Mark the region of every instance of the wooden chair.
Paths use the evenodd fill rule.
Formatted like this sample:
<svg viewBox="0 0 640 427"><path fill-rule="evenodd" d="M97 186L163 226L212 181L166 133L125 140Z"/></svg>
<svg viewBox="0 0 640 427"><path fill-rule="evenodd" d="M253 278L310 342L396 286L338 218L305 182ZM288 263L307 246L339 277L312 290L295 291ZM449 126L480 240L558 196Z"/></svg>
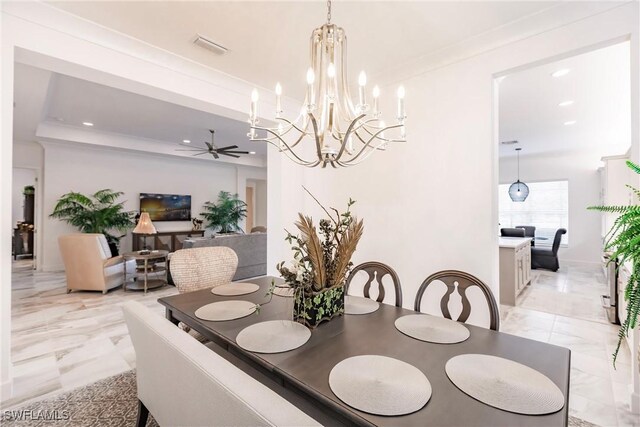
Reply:
<svg viewBox="0 0 640 427"><path fill-rule="evenodd" d="M363 271L368 274L368 278L363 288L364 297L371 299L370 292L374 279L377 284L378 288L378 296L376 300L378 302L383 302L385 295L385 290L382 281L384 276L389 275L393 283L395 294L395 305L398 307L402 307L402 292L399 278L396 272L391 267L379 262L366 262L355 267L352 271L347 279L345 287L345 294L348 294L349 287L352 281L358 272Z"/></svg>
<svg viewBox="0 0 640 427"><path fill-rule="evenodd" d="M433 274L426 278L420 287L417 293L414 307L415 311L421 311L422 299L425 292L430 285L435 281L439 281L445 284L447 289L440 302L440 309L442 314L445 318L452 319L449 308L450 296L456 291L460 295L462 303L462 310L456 321L465 323L471 314L472 306L466 293L469 288L475 286L481 290L486 300L489 310L489 328L498 332L500 320L498 306L491 290L488 286L479 279L472 275L461 271L453 270L445 270Z"/></svg>

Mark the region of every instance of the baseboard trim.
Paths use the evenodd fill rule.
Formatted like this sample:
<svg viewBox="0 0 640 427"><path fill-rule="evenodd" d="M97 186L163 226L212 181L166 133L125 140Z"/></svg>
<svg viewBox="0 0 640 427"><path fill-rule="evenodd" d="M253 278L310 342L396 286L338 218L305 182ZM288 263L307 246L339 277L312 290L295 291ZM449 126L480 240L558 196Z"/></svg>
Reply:
<svg viewBox="0 0 640 427"><path fill-rule="evenodd" d="M1 403L6 401L12 397L13 389L13 379L10 379L5 381L0 384L0 399Z"/></svg>

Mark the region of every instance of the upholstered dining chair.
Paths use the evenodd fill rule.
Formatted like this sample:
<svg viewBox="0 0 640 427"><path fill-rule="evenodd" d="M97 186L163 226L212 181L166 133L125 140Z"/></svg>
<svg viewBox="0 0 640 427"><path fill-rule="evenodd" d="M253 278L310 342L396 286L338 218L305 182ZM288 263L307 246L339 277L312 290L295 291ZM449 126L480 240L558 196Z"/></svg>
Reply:
<svg viewBox="0 0 640 427"><path fill-rule="evenodd" d="M206 247L183 249L176 251L171 255L170 272L174 283L180 293L186 293L230 283L236 272L238 264L238 258L235 252L230 248L222 246L216 247ZM200 341L205 342L206 338L181 322L178 326Z"/></svg>
<svg viewBox="0 0 640 427"><path fill-rule="evenodd" d="M525 237L529 237L532 239L531 242L531 246L535 246L535 239L534 241L536 227L534 226L530 226L518 225L514 227L516 228L525 230Z"/></svg>
<svg viewBox="0 0 640 427"><path fill-rule="evenodd" d="M372 286L375 282L377 289L377 302L384 302L386 293L383 279L388 275L392 283L395 296L394 304L398 307L402 307L402 292L399 278L396 272L389 266L383 263L373 261L362 263L354 268L347 279L345 287L345 294L349 295L349 288L358 283L364 282L362 288L363 296L372 300L371 291Z"/></svg>
<svg viewBox="0 0 640 427"><path fill-rule="evenodd" d="M558 252L561 242L562 235L567 233L567 229L561 228L556 231L551 248L537 247L531 249L532 263L532 268L535 269L541 268L550 270L556 272L559 268Z"/></svg>
<svg viewBox="0 0 640 427"><path fill-rule="evenodd" d="M204 247L184 249L179 250L173 253L171 257L170 269L173 280L180 293L185 293L230 283L236 271L238 264L238 258L235 252L231 248L221 246L217 247Z"/></svg>
<svg viewBox="0 0 640 427"><path fill-rule="evenodd" d="M500 232L502 237L525 237L525 230L521 228L501 228Z"/></svg>
<svg viewBox="0 0 640 427"><path fill-rule="evenodd" d="M484 320L492 330L498 331L500 319L498 306L491 290L484 282L472 275L463 271L453 270L444 270L431 275L424 280L419 289L416 296L414 308L418 312L423 311L423 296L429 291L434 288L437 282L443 283L446 287L439 302L439 311L446 318L465 323L475 323L480 320ZM488 310L488 322L479 315L474 317L474 322L469 322L471 316L473 311L480 312L480 307L475 311L471 299L478 306L484 298ZM456 319L453 319L451 307L451 297L455 291L461 300L462 309ZM435 302L438 300L429 296L428 300ZM470 290L476 288L479 292L472 291ZM471 292L477 295L470 295Z"/></svg>

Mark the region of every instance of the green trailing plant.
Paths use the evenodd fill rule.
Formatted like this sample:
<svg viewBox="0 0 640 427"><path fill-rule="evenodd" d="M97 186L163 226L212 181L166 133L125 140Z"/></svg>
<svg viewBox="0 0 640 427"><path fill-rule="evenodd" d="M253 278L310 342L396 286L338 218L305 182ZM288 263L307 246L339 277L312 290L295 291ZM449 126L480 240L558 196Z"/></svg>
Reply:
<svg viewBox="0 0 640 427"><path fill-rule="evenodd" d="M32 185L28 185L23 188L23 195L31 195L35 194L35 187Z"/></svg>
<svg viewBox="0 0 640 427"><path fill-rule="evenodd" d="M620 328L618 336L618 342L613 357L614 367L623 338L628 336L629 331L637 327L640 310L640 205L630 205L626 206L592 206L587 209L619 215L606 236L605 250L612 250L611 260L619 260L620 264L630 262L632 266L632 271L624 292L624 297L627 302L627 316ZM640 175L640 166L628 160L626 165L636 173ZM639 199L640 191L633 186L627 185Z"/></svg>
<svg viewBox="0 0 640 427"><path fill-rule="evenodd" d="M210 202L206 202L203 207L205 211L200 214L207 222L207 228L213 229L221 233L239 232L243 232L239 224L247 215L247 204L243 201L239 199L238 194L232 194L222 190L218 195L218 199L216 203Z"/></svg>
<svg viewBox="0 0 640 427"><path fill-rule="evenodd" d="M83 233L99 233L104 234L110 244L116 245L124 235L116 235L112 233L116 231L124 233L135 226L134 212L124 210L124 202L116 203L117 199L122 196L123 192L115 192L109 189L103 189L89 196L74 192L66 193L58 200L50 217L62 220L76 227Z"/></svg>

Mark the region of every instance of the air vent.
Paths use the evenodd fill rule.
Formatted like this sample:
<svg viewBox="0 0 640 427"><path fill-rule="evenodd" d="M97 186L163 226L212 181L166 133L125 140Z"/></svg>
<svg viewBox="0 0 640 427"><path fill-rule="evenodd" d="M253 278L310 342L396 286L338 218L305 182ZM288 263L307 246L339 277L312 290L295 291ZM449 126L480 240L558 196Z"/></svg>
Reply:
<svg viewBox="0 0 640 427"><path fill-rule="evenodd" d="M501 144L504 145L514 145L520 143L516 140L512 140L510 141L502 141Z"/></svg>
<svg viewBox="0 0 640 427"><path fill-rule="evenodd" d="M228 50L227 48L209 39L198 34L196 39L194 41L195 44L199 46L207 49L217 54L221 55L225 54Z"/></svg>

